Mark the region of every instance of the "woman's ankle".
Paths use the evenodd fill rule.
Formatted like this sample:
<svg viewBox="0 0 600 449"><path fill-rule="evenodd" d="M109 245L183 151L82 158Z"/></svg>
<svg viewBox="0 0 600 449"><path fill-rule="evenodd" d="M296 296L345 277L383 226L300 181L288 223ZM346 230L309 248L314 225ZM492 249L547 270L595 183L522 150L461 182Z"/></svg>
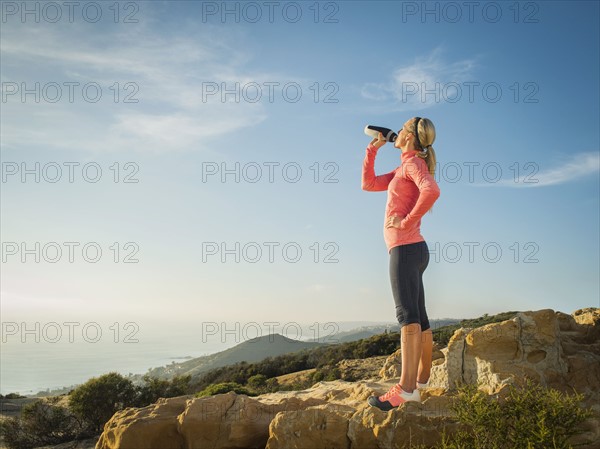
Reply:
<svg viewBox="0 0 600 449"><path fill-rule="evenodd" d="M415 388L409 391L409 389L405 388L401 385L400 384L401 389L408 394L411 394L417 389Z"/></svg>

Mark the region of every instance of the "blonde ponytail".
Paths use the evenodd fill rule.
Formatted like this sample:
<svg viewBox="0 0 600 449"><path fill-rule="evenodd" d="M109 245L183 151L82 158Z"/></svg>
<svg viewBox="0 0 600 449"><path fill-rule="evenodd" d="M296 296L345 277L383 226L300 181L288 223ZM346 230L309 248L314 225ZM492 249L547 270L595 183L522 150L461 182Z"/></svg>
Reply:
<svg viewBox="0 0 600 449"><path fill-rule="evenodd" d="M416 141L421 144L421 150L415 155L425 160L429 171L432 176L434 176L436 164L436 155L432 145L436 137L436 132L433 123L428 118L422 118L418 120L417 130L416 128L415 131ZM413 126L417 119L416 117L413 122Z"/></svg>
<svg viewBox="0 0 600 449"><path fill-rule="evenodd" d="M436 137L436 132L433 123L428 118L420 118L418 120L417 126L415 130L416 142L419 142L421 151L419 151L415 155L425 160L429 172L433 177L435 173L436 163L436 155L432 145ZM413 127L417 121L416 117L413 122ZM432 207L428 212L432 212Z"/></svg>

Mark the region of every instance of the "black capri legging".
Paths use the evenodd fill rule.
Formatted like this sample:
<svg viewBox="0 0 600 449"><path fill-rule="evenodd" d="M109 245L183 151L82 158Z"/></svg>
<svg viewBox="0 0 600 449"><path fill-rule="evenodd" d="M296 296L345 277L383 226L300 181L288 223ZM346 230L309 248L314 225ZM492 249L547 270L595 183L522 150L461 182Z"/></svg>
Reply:
<svg viewBox="0 0 600 449"><path fill-rule="evenodd" d="M396 317L401 327L413 323L420 323L422 332L429 329L430 325L426 311L424 290L422 276L429 263L429 250L425 241L393 247L390 252L390 276L392 291L396 307Z"/></svg>

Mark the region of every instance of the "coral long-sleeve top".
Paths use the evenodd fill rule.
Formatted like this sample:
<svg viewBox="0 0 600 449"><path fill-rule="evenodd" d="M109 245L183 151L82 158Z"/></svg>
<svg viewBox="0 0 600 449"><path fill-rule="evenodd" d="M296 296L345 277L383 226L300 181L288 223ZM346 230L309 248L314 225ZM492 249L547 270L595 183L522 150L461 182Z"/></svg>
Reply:
<svg viewBox="0 0 600 449"><path fill-rule="evenodd" d="M416 155L416 149L401 153L401 165L389 173L376 176L374 168L377 148L369 144L366 150L362 173L362 189L366 191L388 191L385 213L383 235L389 253L393 247L418 242L425 240L420 231L421 218L433 205L440 195L440 189L432 175L430 174L425 161ZM401 218L400 227L386 227L388 218L395 215Z"/></svg>

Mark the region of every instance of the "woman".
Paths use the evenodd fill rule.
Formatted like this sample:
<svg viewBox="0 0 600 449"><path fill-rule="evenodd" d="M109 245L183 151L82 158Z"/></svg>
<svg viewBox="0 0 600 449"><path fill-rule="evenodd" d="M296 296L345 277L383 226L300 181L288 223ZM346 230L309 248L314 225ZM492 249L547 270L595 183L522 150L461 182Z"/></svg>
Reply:
<svg viewBox="0 0 600 449"><path fill-rule="evenodd" d="M440 195L439 187L433 177L436 159L432 145L435 139L435 127L428 118L415 117L407 121L398 133L394 146L401 150L401 166L389 173L377 176L373 168L378 149L386 143L382 133L367 146L362 173L362 189L368 191L388 191L384 225L384 238L390 257L390 276L393 295L396 307L396 316L401 328L402 370L400 382L383 395L370 397L367 403L386 411L392 409L407 401L420 401L419 388L426 386L430 375L433 340L425 306L422 276L429 262L429 253L427 245L420 231L421 217L429 210Z"/></svg>

